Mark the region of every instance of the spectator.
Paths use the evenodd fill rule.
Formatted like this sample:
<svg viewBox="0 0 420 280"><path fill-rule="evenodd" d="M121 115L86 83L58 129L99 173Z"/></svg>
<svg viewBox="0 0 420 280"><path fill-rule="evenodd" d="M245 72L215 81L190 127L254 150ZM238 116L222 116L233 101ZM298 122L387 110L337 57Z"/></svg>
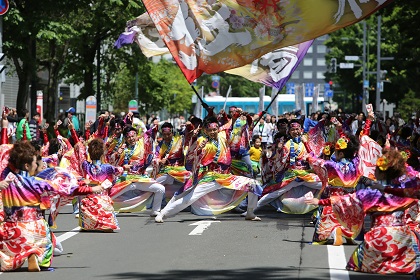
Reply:
<svg viewBox="0 0 420 280"><path fill-rule="evenodd" d="M365 116L363 112L362 111L352 123L351 126L351 130L353 134L353 135L357 135L357 131L363 129L365 121Z"/></svg>
<svg viewBox="0 0 420 280"><path fill-rule="evenodd" d="M311 113L310 117L309 118L305 118L303 126L304 132L306 133L313 127L315 127L318 122L317 120L318 116L318 114L316 113Z"/></svg>
<svg viewBox="0 0 420 280"><path fill-rule="evenodd" d="M32 118L29 122L29 128L32 140L36 140L37 141L41 139L40 132L40 127L39 123L40 117L40 113L36 112L35 112L32 117Z"/></svg>
<svg viewBox="0 0 420 280"><path fill-rule="evenodd" d="M80 131L80 127L78 117L76 115L76 111L74 107L71 107L66 111L68 120L69 121L72 123L75 130L76 131ZM71 138L71 134L69 129L67 138Z"/></svg>
<svg viewBox="0 0 420 280"><path fill-rule="evenodd" d="M256 125L253 130L253 136L257 135L261 136L261 140L262 148L265 149L267 145L271 131L271 126L267 125L265 122L264 118L262 118L259 120L259 124Z"/></svg>
<svg viewBox="0 0 420 280"><path fill-rule="evenodd" d="M19 117L21 117L16 129L16 139L17 141L22 140L26 140L30 141L32 140L31 136L28 122L29 120L29 112L27 109L23 109Z"/></svg>

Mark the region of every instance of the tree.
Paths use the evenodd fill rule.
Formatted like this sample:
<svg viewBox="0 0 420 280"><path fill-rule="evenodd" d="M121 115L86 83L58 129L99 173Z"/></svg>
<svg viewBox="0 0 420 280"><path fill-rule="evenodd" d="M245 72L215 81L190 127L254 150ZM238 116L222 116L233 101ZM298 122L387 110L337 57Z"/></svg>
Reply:
<svg viewBox="0 0 420 280"><path fill-rule="evenodd" d="M55 12L59 13L60 9L66 10L66 5L50 0L43 1L42 5L34 1L16 0L18 1L11 1L9 11L4 17L4 42L3 46L6 54L13 62L15 70L19 80L19 84L16 108L20 112L25 108L28 102L30 85L31 87L33 105L36 100L36 93L38 80L37 73L38 68L37 53L37 36L44 28L48 29L49 22L51 14ZM79 1L75 1L72 5L77 5ZM34 110L34 104L31 109Z"/></svg>
<svg viewBox="0 0 420 280"><path fill-rule="evenodd" d="M220 80L219 91L222 96L225 96L228 90L229 86L231 86L231 90L230 96L239 97L258 97L258 91L262 86L262 84L251 81L239 76L225 73L221 71L221 73L216 74L220 76ZM212 75L202 75L198 80L198 87L204 86L206 92L217 91L211 86L212 82Z"/></svg>
<svg viewBox="0 0 420 280"><path fill-rule="evenodd" d="M409 90L401 100L398 107L400 113L402 118L406 120L412 117L412 113L418 112L420 109L420 99L416 98L416 94L413 90Z"/></svg>
<svg viewBox="0 0 420 280"><path fill-rule="evenodd" d="M144 12L144 8L137 3L139 2L132 0L102 0L93 2L86 6L81 6L71 15L75 19L73 27L79 31L79 36L73 40L70 46L71 50L69 54L69 59L71 62L66 65L63 74L68 77L67 81L83 85L78 99L84 99L88 96L93 95L98 92L95 89L95 81L97 79L100 65L95 64L95 58L97 63L106 57L102 54L108 53L110 46L103 47L103 42L109 38L117 39L119 34L123 31L125 25L128 20L132 19L133 15L137 15ZM101 95L96 96L100 100Z"/></svg>

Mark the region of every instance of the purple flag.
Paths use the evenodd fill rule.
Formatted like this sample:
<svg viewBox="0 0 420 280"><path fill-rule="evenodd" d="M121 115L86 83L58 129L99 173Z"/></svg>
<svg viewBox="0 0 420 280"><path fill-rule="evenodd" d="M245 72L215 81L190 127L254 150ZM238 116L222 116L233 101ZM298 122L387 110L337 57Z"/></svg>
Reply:
<svg viewBox="0 0 420 280"><path fill-rule="evenodd" d="M118 49L125 45L128 45L133 43L135 38L137 34L137 32L133 31L129 31L127 32L123 32L116 41L114 45L114 48Z"/></svg>

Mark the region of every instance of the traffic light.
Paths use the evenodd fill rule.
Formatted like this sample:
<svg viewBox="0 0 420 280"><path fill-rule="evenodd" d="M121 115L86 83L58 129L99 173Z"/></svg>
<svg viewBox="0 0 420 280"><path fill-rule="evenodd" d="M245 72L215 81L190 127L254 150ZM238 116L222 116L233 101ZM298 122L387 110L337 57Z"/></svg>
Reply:
<svg viewBox="0 0 420 280"><path fill-rule="evenodd" d="M330 89L334 88L333 87L333 82L331 79L328 84L329 84Z"/></svg>
<svg viewBox="0 0 420 280"><path fill-rule="evenodd" d="M337 71L337 59L335 58L331 58L330 65L330 72L332 73L336 73Z"/></svg>
<svg viewBox="0 0 420 280"><path fill-rule="evenodd" d="M388 72L386 71L388 70L380 70L380 79L383 80L388 80L387 76L386 78Z"/></svg>

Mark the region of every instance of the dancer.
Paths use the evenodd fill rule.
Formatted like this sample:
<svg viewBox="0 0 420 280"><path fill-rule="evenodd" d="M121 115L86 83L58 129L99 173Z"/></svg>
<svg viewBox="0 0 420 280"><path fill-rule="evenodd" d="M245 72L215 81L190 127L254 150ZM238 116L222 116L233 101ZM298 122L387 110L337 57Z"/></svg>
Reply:
<svg viewBox="0 0 420 280"><path fill-rule="evenodd" d="M165 187L153 179L148 177L146 173L146 169L153 160L153 147L154 137L157 131L156 125L144 133L142 137L138 138L136 129L128 125L124 130L126 146L121 147L120 157L118 161L118 165L124 168L124 172L110 190L110 196L114 202L114 207L116 211L127 212L136 212L146 210L149 203L153 199L151 215L153 217L157 216L161 208L162 201L165 191Z"/></svg>
<svg viewBox="0 0 420 280"><path fill-rule="evenodd" d="M153 169L151 177L155 179L159 183L165 186L165 196L168 201L173 195L191 176L191 172L185 169L185 160L184 156L185 140L185 136L182 134L178 134L174 135L174 129L171 123L165 122L161 128L162 139L159 143L156 149L156 155L152 163ZM193 126L189 121L186 126Z"/></svg>
<svg viewBox="0 0 420 280"><path fill-rule="evenodd" d="M303 201L298 199L304 194L310 191L314 193L321 189L322 185L318 176L309 168L309 164L306 160L310 151L305 138L301 137L302 129L298 120L292 120L290 123L289 133L291 138L283 145L282 150L277 152L280 155L279 162L274 163L275 168L278 173L271 177L276 179L270 181L265 187L263 193L263 197L258 201L257 208L258 209L267 204L271 203L275 205L278 210L286 213L303 214L315 209L312 207L307 207ZM276 148L281 143L281 139L276 138ZM277 158L275 154L273 158Z"/></svg>
<svg viewBox="0 0 420 280"><path fill-rule="evenodd" d="M363 242L354 251L347 264L347 270L371 273L388 274L400 273L407 274L412 273L417 269L416 265L419 252L418 247L419 239L406 222L404 212L408 208L418 202L412 198L405 198L383 193L376 189L367 188L345 195L333 195L329 198L320 200L316 198L307 199L306 203L318 205L331 205L334 212L340 224L357 235L362 228L365 215L371 215L372 222L370 230L365 233ZM398 151L387 148L383 150L383 155L378 160L374 175L380 184L389 186L392 180L396 179L403 175L406 169L404 160Z"/></svg>
<svg viewBox="0 0 420 280"><path fill-rule="evenodd" d="M219 132L219 125L215 117L209 117L204 121L205 136L200 137L197 141L193 141L187 153L187 158L186 169L193 171L193 176L185 186L183 192L175 196L165 207L155 219L156 222L162 223L164 218L175 215L190 205L193 207L195 203L205 206L210 207L211 214L218 214L232 209L237 206L247 193L249 198L247 220L259 221L262 220L253 213L257 202L257 197L261 192L261 188L259 182L253 179L241 176L237 176L229 174L229 167L231 163L231 159L227 136L230 132L222 131ZM231 191L230 195L218 196L217 190ZM222 206L212 210L210 203L217 203Z"/></svg>
<svg viewBox="0 0 420 280"><path fill-rule="evenodd" d="M79 185L75 177L70 177L69 183L65 183L62 179L60 184L54 184L38 178L32 177L37 167L36 162L36 152L32 145L26 141L21 141L16 143L10 151L9 166L1 173L1 180L5 180L10 181L8 187L2 190L2 198L5 217L4 221L0 226L0 257L1 271L8 271L15 270L21 267L27 258L28 260L28 270L32 272L40 271L41 268L48 268L51 264L52 255L55 244L55 238L43 216L43 212L50 203L50 196L44 194L60 194L65 196L76 195L83 193L100 191L102 187L96 188L86 188L78 192ZM48 172L51 170L46 170L42 172Z"/></svg>

